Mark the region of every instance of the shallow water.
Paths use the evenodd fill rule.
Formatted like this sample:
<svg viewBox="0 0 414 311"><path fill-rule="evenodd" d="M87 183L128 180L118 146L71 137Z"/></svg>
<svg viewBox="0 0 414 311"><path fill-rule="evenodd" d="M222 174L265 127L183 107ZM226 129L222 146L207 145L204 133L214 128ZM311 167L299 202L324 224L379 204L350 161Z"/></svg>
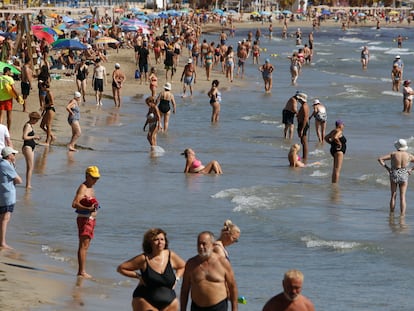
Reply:
<svg viewBox="0 0 414 311"><path fill-rule="evenodd" d="M392 39L398 32L407 37L409 29L380 29L360 28L345 32L335 29L315 31L315 55L313 64L305 67L296 87L290 85L289 63L286 57L297 48L293 40L263 39L261 46L267 49L261 59L277 53L271 60L276 66L272 95L264 95L261 77L255 65L247 64L247 87L222 90L223 100L220 124L210 125L211 110L206 94L196 93L193 99L178 99L177 114L172 116L168 135L159 135L159 144L166 152L158 157L151 157L143 127L146 111L143 99L127 98L120 112L113 111L111 102L105 101L102 113L82 114L85 131L78 144L92 149L69 155L63 147L51 147L48 153L40 147L36 149L38 165L34 177L34 189L26 196L23 187L18 189L18 202L8 233L11 244L40 266L55 271L55 277L64 281L71 287L75 285L77 238L75 215L70 205L77 187L83 180L85 166L98 165L103 176L96 185L96 192L102 207L88 257L88 272L97 278L97 282L85 281L81 289L63 298L61 306L45 307L40 310L128 310L135 282L116 273L116 265L140 252L143 233L152 226L164 228L168 233L171 248L186 259L196 254L196 236L200 231L209 230L218 233L224 221L229 218L242 229L241 241L229 249L240 293L247 298L247 305L240 305L240 310L259 310L270 297L281 290L281 279L286 269L297 268L305 273L304 294L312 299L317 310L341 311L394 310L411 311L414 300L407 291L414 286L413 214L411 207L414 197L409 185L407 216L404 223L388 217L389 185L385 170L378 165L376 157L392 150L396 138L406 138L413 152L412 115L402 115L402 95L391 91L390 72L394 56L399 53L405 62L405 76L410 79L414 42L404 40L404 49L398 49ZM288 169L287 152L292 142L284 141L281 113L286 101L298 89L307 93L309 99L319 98L328 108L328 130L332 129L336 119L344 120L348 146L339 186L334 188L330 183L332 161L328 146L317 144L313 122L310 131L310 162L321 161L320 166L297 169ZM185 163L180 153L187 147L193 148L204 163L216 158L221 163L225 174L221 176L187 176L182 173ZM367 71L362 71L359 60L360 50L366 44L371 52L371 61ZM247 36L247 32L239 31L232 44ZM24 163L20 160L17 170L23 175ZM206 36L208 41L217 40L218 36ZM181 87L175 82L176 95ZM306 36L311 29L301 29Z"/></svg>

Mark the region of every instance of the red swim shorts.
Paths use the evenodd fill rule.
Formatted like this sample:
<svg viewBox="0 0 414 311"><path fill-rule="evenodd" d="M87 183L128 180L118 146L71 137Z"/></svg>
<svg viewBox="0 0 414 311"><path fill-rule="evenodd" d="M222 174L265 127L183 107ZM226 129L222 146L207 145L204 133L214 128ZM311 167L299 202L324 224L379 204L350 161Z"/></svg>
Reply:
<svg viewBox="0 0 414 311"><path fill-rule="evenodd" d="M77 222L79 237L81 237L85 236L91 239L94 237L94 230L96 223L96 219L85 217L77 217Z"/></svg>
<svg viewBox="0 0 414 311"><path fill-rule="evenodd" d="M13 99L7 99L9 100L0 101L0 110L7 111L11 111L12 109Z"/></svg>

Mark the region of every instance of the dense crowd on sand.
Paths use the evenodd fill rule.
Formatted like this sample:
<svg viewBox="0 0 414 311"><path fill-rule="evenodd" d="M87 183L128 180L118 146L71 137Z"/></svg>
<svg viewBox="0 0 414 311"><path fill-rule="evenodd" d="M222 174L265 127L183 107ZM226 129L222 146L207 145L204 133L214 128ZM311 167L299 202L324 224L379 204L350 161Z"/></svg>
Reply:
<svg viewBox="0 0 414 311"><path fill-rule="evenodd" d="M140 25L139 32L125 32L121 26L121 15L111 16L106 12L101 12L97 27L59 31L60 40L67 36L85 45L77 50L55 48L45 29L35 31L38 70L33 69L26 45L15 48L12 34L3 41L3 60L10 64L3 69L4 75L0 77L0 123L7 124L0 127L3 162L12 167L22 151L26 165L25 179L20 177L14 170L12 184L25 182L26 191L32 191L32 174L36 149L53 145L67 147L69 153L82 149L77 143L82 133L80 113L101 114L103 106L109 105L122 110L122 97L138 94L144 95L148 110L143 126L148 132L147 139L151 147L157 147L157 133L167 132L171 112L175 114L177 91L183 97L193 95L195 89L208 94L212 110L211 123L220 122L221 90L232 84L241 87L244 83L244 63L251 58L263 77L264 91L270 93L272 89L272 73L274 68L269 59L261 59L260 39L264 36L292 36L302 45L301 27L330 27L381 26L381 19L348 19L340 25L336 20L308 19L291 21L286 19L251 22L246 15L235 19L212 14L206 21L204 15L190 14L175 18L155 19L150 27ZM156 271L165 271L168 264L174 271L168 284L172 289L183 276L181 304L187 305L189 290L195 309L215 305L226 309L228 296L233 309L237 308L237 288L229 261L226 246L236 242L240 235L240 229L227 220L217 241L210 232L203 232L198 236L199 254L188 261L184 270L184 261L168 248L166 233L160 229L152 229L145 234L143 245L144 253L120 265L117 270L125 276L141 279L141 283L134 293L133 307L137 310L161 303L159 308L172 304L175 311L179 303L174 295L161 302L150 295L144 285L151 279L147 274L149 267ZM319 141L331 144L331 152L334 159L332 182L337 184L347 141L343 135L344 122L337 120L335 129L326 135L326 108L318 99L309 107L306 94L298 93L288 99L283 117L286 139L293 138L293 116L298 118L298 134L302 145L303 157L297 156L301 146L295 143L287 156L291 167L303 167L319 163L307 164L307 123L314 116ZM17 267L1 265L2 274L6 273L7 278L0 296L0 302L7 298L10 309L50 300L61 294L62 284L49 285L55 281L38 278ZM91 277L85 271L86 255L94 225L90 223L99 206L97 202L82 202L83 195L94 198L93 185L100 177L98 167L87 167L85 181L79 188L72 205L79 213L78 227L86 232L80 236L79 251L79 278ZM292 303L297 305L294 310L313 310L312 302L300 295L303 277L300 271L293 270L286 273L283 283L283 293L271 299L262 310L273 310ZM186 173L224 173L217 160L204 165L196 158L194 150L189 148L184 151ZM290 57L292 84L296 84L303 63L312 61L313 38L310 34L307 43ZM8 256L8 261L16 260L17 253L6 244L6 229L13 209L9 206L2 215L1 248L0 256ZM390 160L407 166L412 159L405 151L406 142L399 141L396 152L378 159L393 175L397 167L388 168L383 161ZM207 287L215 285L216 290L207 295L193 280L206 275L209 264L221 282L212 285L209 280L203 279ZM233 36L239 28L250 29L249 36L235 47L227 45L228 36ZM33 284L27 291L11 295L13 288L28 280ZM218 44L201 39L204 32L216 34ZM48 20L45 13L40 12L33 24L45 24ZM62 24L62 16L56 15L50 23L50 29ZM14 24L9 21L2 23L9 34ZM401 184L399 172L392 186L394 190ZM83 22L87 25L93 21L97 12L92 10L92 18ZM391 209L395 208L395 195L391 200ZM14 205L13 196L7 206ZM97 108L84 111L87 106ZM396 26L386 21L385 26ZM125 13L127 20L133 16ZM143 274L134 273L139 268ZM363 68L369 64L362 62Z"/></svg>

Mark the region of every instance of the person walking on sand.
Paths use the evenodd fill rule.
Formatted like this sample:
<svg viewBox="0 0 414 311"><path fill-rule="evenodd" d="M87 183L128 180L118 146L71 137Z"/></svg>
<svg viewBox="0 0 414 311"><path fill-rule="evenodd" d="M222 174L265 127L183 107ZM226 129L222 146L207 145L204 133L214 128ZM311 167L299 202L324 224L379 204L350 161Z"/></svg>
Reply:
<svg viewBox="0 0 414 311"><path fill-rule="evenodd" d="M36 136L32 125L36 124L40 120L41 116L38 112L31 112L29 115L29 120L25 124L23 128L23 133L22 137L23 141L22 152L25 158L26 164L26 189L31 189L31 181L34 165L34 152L36 145L36 140L40 140L40 136Z"/></svg>
<svg viewBox="0 0 414 311"><path fill-rule="evenodd" d="M193 92L192 83L196 84L196 69L192 62L193 62L192 58L189 58L187 63L184 67L181 77L180 81L183 82L183 92L182 97L186 97L186 86L188 86L190 91L190 95L192 98Z"/></svg>
<svg viewBox="0 0 414 311"><path fill-rule="evenodd" d="M97 58L95 62L95 67L93 73L92 82L92 86L95 92L96 104L98 106L102 106L102 100L103 90L104 84L107 85L106 69L101 63L101 59Z"/></svg>
<svg viewBox="0 0 414 311"><path fill-rule="evenodd" d="M133 293L132 304L133 311L155 310L174 311L178 311L179 307L179 303L174 290L181 277L184 272L185 265L185 261L173 251L169 249L169 243L166 232L159 228L150 228L144 235L142 246L144 252L124 262L118 266L117 271L121 274L128 277L138 279L139 283ZM136 271L140 269L140 273Z"/></svg>
<svg viewBox="0 0 414 311"><path fill-rule="evenodd" d="M14 207L16 203L16 192L15 185L22 183L22 179L17 173L15 167L16 160L15 155L19 152L8 146L2 149L1 154L2 159L0 161L0 187L3 189L0 192L0 248L7 249L12 249L6 242L6 234L8 222L10 221L12 212L14 211Z"/></svg>
<svg viewBox="0 0 414 311"><path fill-rule="evenodd" d="M331 145L330 150L331 155L334 159L332 175L332 183L338 183L342 166L344 155L346 151L347 146L346 145L347 140L343 134L344 124L343 120L337 120L335 123L336 128L330 132L326 137L325 135L325 141Z"/></svg>
<svg viewBox="0 0 414 311"><path fill-rule="evenodd" d="M156 74L156 68L154 67L152 67L150 71L149 78L149 86L151 93L151 95L154 99L156 96L156 95L158 84L158 78Z"/></svg>
<svg viewBox="0 0 414 311"><path fill-rule="evenodd" d="M211 122L214 123L218 122L219 120L221 105L221 94L219 90L218 91L219 81L217 80L213 80L211 89L209 91L207 95L209 96L210 100L210 104L212 107L212 111Z"/></svg>
<svg viewBox="0 0 414 311"><path fill-rule="evenodd" d="M30 62L31 58L27 57L21 71L21 90L24 102L23 105L23 112L27 112L27 99L30 93L31 88L32 90L33 71L30 66Z"/></svg>
<svg viewBox="0 0 414 311"><path fill-rule="evenodd" d="M414 90L410 87L411 81L411 80L405 80L403 84L403 113L410 113L414 96Z"/></svg>
<svg viewBox="0 0 414 311"><path fill-rule="evenodd" d="M295 116L298 112L297 105L298 103L297 96L300 92L296 92L296 94L290 98L289 99L286 104L282 112L282 122L284 125L284 138L287 139L293 139L294 127L294 118Z"/></svg>
<svg viewBox="0 0 414 311"><path fill-rule="evenodd" d="M44 87L46 91L45 104L43 108L41 124L40 122L40 128L44 130L46 133L45 145L50 145L56 138L54 134L53 136L52 129L52 125L56 112L54 105L54 97L51 90L49 85L44 83Z"/></svg>
<svg viewBox="0 0 414 311"><path fill-rule="evenodd" d="M296 95L297 100L300 102L301 106L297 114L298 127L297 128L298 137L300 138L302 146L303 151L302 152L302 158L304 163L306 164L307 157L308 153L308 143L307 134L309 127L309 106L307 103L307 95L303 93L300 93Z"/></svg>
<svg viewBox="0 0 414 311"><path fill-rule="evenodd" d="M405 216L406 208L406 192L408 185L408 178L414 168L408 168L410 162L414 162L414 156L407 152L408 146L407 141L403 139L400 139L394 143L394 145L397 151L392 152L386 155L384 155L378 158L378 162L388 171L390 180L391 195L390 204L390 214L393 214L396 206L397 188L399 188L400 198L400 216ZM392 161L391 162L391 167L388 167L384 162L388 160Z"/></svg>
<svg viewBox="0 0 414 311"><path fill-rule="evenodd" d="M82 94L82 99L84 104L86 101L86 90L88 71L88 66L86 63L86 57L82 56L80 62L77 63L75 67L74 74L75 72L76 83L78 91Z"/></svg>
<svg viewBox="0 0 414 311"><path fill-rule="evenodd" d="M11 131L12 114L13 98L18 98L17 92L15 88L15 83L12 76L11 68L7 66L3 68L3 74L0 78L0 123L3 124L4 112L6 112L7 120L7 128Z"/></svg>
<svg viewBox="0 0 414 311"><path fill-rule="evenodd" d="M80 109L79 104L81 100L81 93L76 91L74 94L74 98L71 99L66 107L67 112L69 113L68 118L68 122L71 127L72 131L72 136L71 140L68 145L69 152L70 151L78 151L75 147L77 141L81 135L81 129L79 121L80 121Z"/></svg>
<svg viewBox="0 0 414 311"><path fill-rule="evenodd" d="M112 89L115 107L120 109L121 105L121 89L123 85L123 84L126 80L126 78L125 74L121 71L119 63L115 63L115 68L112 74Z"/></svg>
<svg viewBox="0 0 414 311"><path fill-rule="evenodd" d="M157 98L156 103L161 114L161 117L163 117L163 127L162 129L165 134L168 130L170 114L171 106L172 105L174 115L176 111L176 105L173 93L171 91L171 83L167 82L164 86L164 90L159 94Z"/></svg>
<svg viewBox="0 0 414 311"><path fill-rule="evenodd" d="M326 107L318 100L320 99L315 99L313 103L313 112L309 118L309 120L313 117L315 117L315 129L318 139L319 143L323 143L325 135L326 130L326 126L327 116Z"/></svg>
<svg viewBox="0 0 414 311"><path fill-rule="evenodd" d="M311 300L301 294L303 283L304 277L302 272L298 270L290 270L285 273L282 285L283 285L283 292L277 295L272 297L269 301L267 301L262 310L263 311L315 311L315 308Z"/></svg>
<svg viewBox="0 0 414 311"><path fill-rule="evenodd" d="M213 251L215 240L213 233L207 231L203 231L198 235L197 242L197 248L198 254L187 261L184 273L180 296L180 311L186 311L190 293L191 297L191 310L195 311L202 310L219 310L221 311L228 310L228 301L230 301L232 311L238 311L238 292L237 285L230 262Z"/></svg>
<svg viewBox="0 0 414 311"><path fill-rule="evenodd" d="M97 166L88 166L85 172L85 180L78 188L72 203L72 206L77 214L77 222L79 241L77 257L78 257L78 270L77 275L80 277L91 278L93 277L86 272L86 266L87 252L91 241L94 236L94 230L96 223L97 212L100 207L99 203L95 195L94 186L101 176Z"/></svg>
<svg viewBox="0 0 414 311"><path fill-rule="evenodd" d="M271 64L269 59L266 59L264 64L263 65L259 67L259 71L262 73L262 77L264 81L264 85L265 93L270 93L272 88L272 73L274 70L274 66Z"/></svg>
<svg viewBox="0 0 414 311"><path fill-rule="evenodd" d="M148 132L147 139L151 146L151 147L156 146L157 146L157 134L160 129L160 122L161 118L159 110L155 102L155 99L151 96L145 99L145 101L148 107L148 111L145 124L144 125L143 129L145 133L145 131L147 124L149 127Z"/></svg>

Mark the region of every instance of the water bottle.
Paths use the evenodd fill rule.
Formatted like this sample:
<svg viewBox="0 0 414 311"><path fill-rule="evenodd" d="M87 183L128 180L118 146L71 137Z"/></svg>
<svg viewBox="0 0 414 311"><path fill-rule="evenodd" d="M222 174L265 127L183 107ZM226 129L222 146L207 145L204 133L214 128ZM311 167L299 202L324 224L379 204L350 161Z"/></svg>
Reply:
<svg viewBox="0 0 414 311"><path fill-rule="evenodd" d="M247 304L247 301L245 297L243 296L239 296L238 299L238 303L243 304Z"/></svg>

